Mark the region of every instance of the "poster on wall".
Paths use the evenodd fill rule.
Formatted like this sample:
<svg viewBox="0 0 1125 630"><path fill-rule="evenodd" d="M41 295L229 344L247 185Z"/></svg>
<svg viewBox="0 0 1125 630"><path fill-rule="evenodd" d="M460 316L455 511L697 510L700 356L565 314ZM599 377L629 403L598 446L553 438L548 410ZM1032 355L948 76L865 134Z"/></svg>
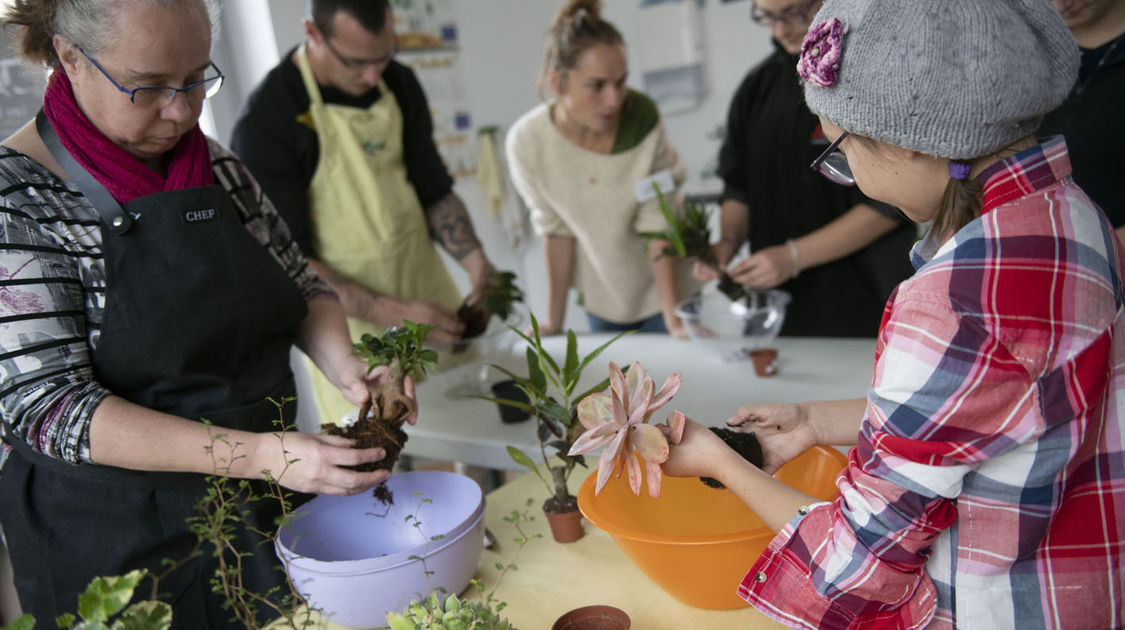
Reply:
<svg viewBox="0 0 1125 630"><path fill-rule="evenodd" d="M476 170L476 146L460 54L456 21L451 0L392 0L395 28L399 42L399 51L396 58L415 72L426 94L433 119L435 143L452 176L461 177L473 175Z"/></svg>

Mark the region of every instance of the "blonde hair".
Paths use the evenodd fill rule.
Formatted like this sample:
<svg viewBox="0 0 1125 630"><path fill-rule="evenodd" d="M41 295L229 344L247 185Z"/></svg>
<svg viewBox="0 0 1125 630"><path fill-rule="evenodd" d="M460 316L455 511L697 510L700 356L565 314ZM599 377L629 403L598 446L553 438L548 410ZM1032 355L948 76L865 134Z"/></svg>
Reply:
<svg viewBox="0 0 1125 630"><path fill-rule="evenodd" d="M601 4L600 0L568 0L555 16L551 27L543 66L539 76L538 87L541 98L551 70L555 72L565 79L567 71L574 67L583 53L597 44L618 45L625 42L615 26L600 17Z"/></svg>
<svg viewBox="0 0 1125 630"><path fill-rule="evenodd" d="M56 33L93 56L105 48L117 34L117 23L126 3L142 2L152 6L174 6L184 4L194 4L203 7L210 22L213 42L218 36L219 5L216 0L14 0L1 19L5 29L17 27L16 46L21 56L27 61L48 66L56 65L59 61L52 40Z"/></svg>

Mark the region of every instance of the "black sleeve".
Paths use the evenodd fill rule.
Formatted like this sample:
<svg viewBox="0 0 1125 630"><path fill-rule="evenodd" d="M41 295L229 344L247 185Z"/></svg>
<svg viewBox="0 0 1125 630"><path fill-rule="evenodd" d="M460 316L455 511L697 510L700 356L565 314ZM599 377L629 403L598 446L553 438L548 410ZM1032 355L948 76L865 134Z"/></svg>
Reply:
<svg viewBox="0 0 1125 630"><path fill-rule="evenodd" d="M730 199L748 205L746 174L746 166L743 153L747 144L746 136L748 132L747 127L751 99L749 95L753 92L756 83L754 73L750 72L744 79L734 94L729 107L724 138L719 154L717 173L725 184L720 200Z"/></svg>
<svg viewBox="0 0 1125 630"><path fill-rule="evenodd" d="M307 109L307 96L302 85L298 83L299 92L294 92L292 82L282 75L283 66L290 63L287 58L272 71L246 102L233 129L231 147L248 168L290 228L293 237L303 251L315 257L308 193L318 157L318 147L314 130L298 120L298 116Z"/></svg>
<svg viewBox="0 0 1125 630"><path fill-rule="evenodd" d="M417 78L411 69L397 62L391 62L384 74L384 79L398 101L403 117L404 160L408 177L418 196L423 208L427 209L448 195L453 189L453 182L433 140L433 124L427 99Z"/></svg>

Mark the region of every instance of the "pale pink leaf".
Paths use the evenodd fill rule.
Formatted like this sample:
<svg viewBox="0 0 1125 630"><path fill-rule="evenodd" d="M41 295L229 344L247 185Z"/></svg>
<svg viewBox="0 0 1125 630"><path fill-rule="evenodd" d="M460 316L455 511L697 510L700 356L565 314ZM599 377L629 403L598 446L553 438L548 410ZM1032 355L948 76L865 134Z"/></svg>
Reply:
<svg viewBox="0 0 1125 630"><path fill-rule="evenodd" d="M625 377L617 364L611 361L609 364L610 378L610 390L617 395L622 402L623 406L628 403L628 388Z"/></svg>
<svg viewBox="0 0 1125 630"><path fill-rule="evenodd" d="M649 462L662 463L667 460L669 453L669 448L667 440L661 430L651 424L640 424L631 426L629 440L631 445Z"/></svg>
<svg viewBox="0 0 1125 630"><path fill-rule="evenodd" d="M634 361L629 367L628 371L625 375L625 381L629 392L636 392L639 385L644 382L646 375L646 371L641 363Z"/></svg>
<svg viewBox="0 0 1125 630"><path fill-rule="evenodd" d="M642 481L642 473L640 463L635 452L631 450L626 454L627 460L630 488L635 495L640 495L640 488Z"/></svg>
<svg viewBox="0 0 1125 630"><path fill-rule="evenodd" d="M622 450L627 432L622 430L617 432L612 440L602 453L599 459L597 484L595 494L599 493L614 471L617 463L617 455Z"/></svg>
<svg viewBox="0 0 1125 630"><path fill-rule="evenodd" d="M644 422L650 414L649 411L649 405L653 394L654 386L652 379L646 379L638 391L635 392L628 410L628 418L627 423L633 425Z"/></svg>
<svg viewBox="0 0 1125 630"><path fill-rule="evenodd" d="M613 425L606 423L586 431L575 440L567 454L573 456L584 454L592 451L612 441L615 434L619 429Z"/></svg>
<svg viewBox="0 0 1125 630"><path fill-rule="evenodd" d="M610 394L603 392L599 392L588 395L577 404L577 414L580 422L588 429L593 429L605 423L613 423L612 400Z"/></svg>
<svg viewBox="0 0 1125 630"><path fill-rule="evenodd" d="M660 496L662 477L662 472L660 464L649 461L646 464L646 481L648 486L648 490L651 497L656 498Z"/></svg>
<svg viewBox="0 0 1125 630"><path fill-rule="evenodd" d="M650 413L654 412L668 403L678 391L682 384L682 373L675 373L668 377L662 387L654 396L652 401L649 406Z"/></svg>
<svg viewBox="0 0 1125 630"><path fill-rule="evenodd" d="M680 444L686 424L686 417L681 411L674 411L668 419L668 425L670 428L670 435L667 436L671 444Z"/></svg>

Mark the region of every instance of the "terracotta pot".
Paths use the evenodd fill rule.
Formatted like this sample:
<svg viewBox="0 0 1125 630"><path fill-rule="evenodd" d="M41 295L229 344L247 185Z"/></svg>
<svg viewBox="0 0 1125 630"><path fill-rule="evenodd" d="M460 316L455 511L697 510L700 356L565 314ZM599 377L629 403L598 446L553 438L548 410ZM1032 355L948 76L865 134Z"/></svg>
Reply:
<svg viewBox="0 0 1125 630"><path fill-rule="evenodd" d="M615 607L604 605L592 605L571 610L559 617L552 626L552 630L629 630L631 623L629 616L623 611Z"/></svg>
<svg viewBox="0 0 1125 630"><path fill-rule="evenodd" d="M755 372L759 377L766 377L775 375L777 373L776 360L778 353L777 349L771 348L751 350L750 356L754 366Z"/></svg>
<svg viewBox="0 0 1125 630"><path fill-rule="evenodd" d="M582 524L582 513L577 509L572 511L561 513L544 512L551 529L552 535L557 542L564 543L574 542L584 536L584 528Z"/></svg>

